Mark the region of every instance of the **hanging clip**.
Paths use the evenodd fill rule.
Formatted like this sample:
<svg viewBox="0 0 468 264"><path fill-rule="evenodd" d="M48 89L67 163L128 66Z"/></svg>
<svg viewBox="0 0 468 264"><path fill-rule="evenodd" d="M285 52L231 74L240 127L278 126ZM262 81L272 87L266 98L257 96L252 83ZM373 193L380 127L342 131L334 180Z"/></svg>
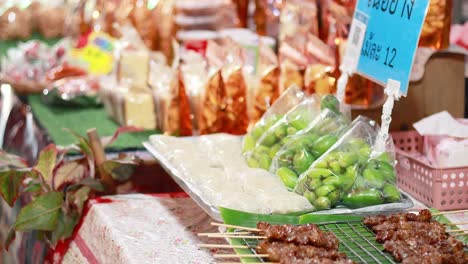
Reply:
<svg viewBox="0 0 468 264"><path fill-rule="evenodd" d="M381 127L376 139L374 150L374 154L377 155L385 151L385 147L389 136L389 129L392 118L391 117L392 112L395 100L399 100L400 96L401 96L400 91L400 82L390 79L387 82L386 87L384 91L387 96L387 98L383 106L382 115L381 117L382 119Z"/></svg>

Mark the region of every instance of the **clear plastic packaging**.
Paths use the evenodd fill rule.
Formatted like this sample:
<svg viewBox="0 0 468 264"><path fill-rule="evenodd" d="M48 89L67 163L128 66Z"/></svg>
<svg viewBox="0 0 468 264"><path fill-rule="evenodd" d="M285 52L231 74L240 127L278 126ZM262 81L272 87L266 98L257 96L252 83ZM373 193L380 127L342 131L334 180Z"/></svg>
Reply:
<svg viewBox="0 0 468 264"><path fill-rule="evenodd" d="M318 159L331 147L336 143L339 138L348 127L350 122L342 113L332 111L326 107L308 126L306 129L288 139L288 142L275 153L273 151L269 154L274 155L270 169L270 172L278 175L286 186L290 189L294 189L298 176L310 168L313 162Z"/></svg>
<svg viewBox="0 0 468 264"><path fill-rule="evenodd" d="M297 134L306 129L308 125L313 121L320 112L320 103L317 98L313 97L306 99L302 102L291 109L285 115L275 122L275 119L269 122L273 123L258 139L255 143L255 147L248 146L252 142L244 141L244 149L251 149L251 151L245 153L247 164L251 167L269 170L271 165L272 160L278 150L290 140L293 135Z"/></svg>
<svg viewBox="0 0 468 264"><path fill-rule="evenodd" d="M318 19L318 9L316 0L287 0L283 1L283 5L281 9L280 22L280 37L279 35L280 45L281 45L282 40L288 37L294 36L297 34L303 34L307 35L310 34L318 36L319 32Z"/></svg>
<svg viewBox="0 0 468 264"><path fill-rule="evenodd" d="M255 0L255 6L254 19L256 30L259 35L264 35L272 37L276 39L279 35L279 20L280 12L282 5L283 0Z"/></svg>
<svg viewBox="0 0 468 264"><path fill-rule="evenodd" d="M253 150L257 142L268 129L281 119L285 114L305 100L305 95L299 87L293 86L285 91L275 102L263 115L259 121L254 125L244 137L243 142L243 154Z"/></svg>
<svg viewBox="0 0 468 264"><path fill-rule="evenodd" d="M64 78L54 82L51 87L47 87L43 92L43 101L48 104L61 105L78 107L95 107L101 105L98 95L100 88L100 86L98 78L93 76L83 76L79 77L72 77Z"/></svg>
<svg viewBox="0 0 468 264"><path fill-rule="evenodd" d="M430 0L429 6L423 26L421 33L419 45L425 47L430 47L436 49L445 49L449 46L450 30L452 19L452 13L453 5L452 0Z"/></svg>
<svg viewBox="0 0 468 264"><path fill-rule="evenodd" d="M200 135L223 132L225 123L225 110L226 106L225 101L226 98L224 84L221 72L221 69L224 63L224 52L221 46L219 46L215 41L208 41L206 51L206 55L208 66L206 83L201 93L201 100L199 120L198 123L199 131Z"/></svg>
<svg viewBox="0 0 468 264"><path fill-rule="evenodd" d="M222 75L226 99L225 101L226 105L225 112L226 117L225 121L226 123L224 132L236 135L242 135L246 133L249 125L248 107L247 104L248 100L247 95L248 93L246 79L244 78L243 67L245 55L244 56L244 51L241 46L232 40L225 42L226 58L226 62L222 70Z"/></svg>
<svg viewBox="0 0 468 264"><path fill-rule="evenodd" d="M258 81L252 89L250 115L249 114L251 124L255 124L262 116L274 103L279 96L279 79L280 71L278 65L277 57L272 48L261 43L259 49L259 59L257 75Z"/></svg>
<svg viewBox="0 0 468 264"><path fill-rule="evenodd" d="M318 159L312 164L308 170L300 175L294 190L308 199L314 206L318 210L330 209L336 206L342 206L352 209L401 201L401 195L396 186L396 177L393 141L387 141L386 153L372 153L372 148L376 139L379 127L375 122L361 116L354 120L342 137Z"/></svg>

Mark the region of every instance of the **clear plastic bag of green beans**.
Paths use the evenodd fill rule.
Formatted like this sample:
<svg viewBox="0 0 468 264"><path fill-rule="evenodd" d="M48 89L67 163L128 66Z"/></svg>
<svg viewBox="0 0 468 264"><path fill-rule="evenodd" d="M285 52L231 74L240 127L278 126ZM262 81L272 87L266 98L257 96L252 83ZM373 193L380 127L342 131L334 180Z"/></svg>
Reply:
<svg viewBox="0 0 468 264"><path fill-rule="evenodd" d="M294 189L299 175L308 170L314 161L319 158L331 147L336 143L338 139L348 127L350 123L349 119L341 113L325 108L321 112L304 130L288 139L286 144L277 151L272 161L270 172L279 176L288 189ZM273 148L271 151L274 152Z"/></svg>
<svg viewBox="0 0 468 264"><path fill-rule="evenodd" d="M310 123L320 114L320 101L315 97L310 97L294 107L264 132L259 138L250 152L244 154L248 165L253 168L261 168L266 170L270 170L271 163L277 151L288 141L291 136L296 134L307 128Z"/></svg>
<svg viewBox="0 0 468 264"><path fill-rule="evenodd" d="M330 209L336 207L344 207L353 209L401 201L401 195L396 186L396 176L393 141L388 140L386 152L380 153L373 153L372 148L376 140L379 128L375 121L360 116L353 121L346 131L333 146L328 149L319 159L315 160L308 170L301 174L294 189L296 193L303 195L318 210Z"/></svg>
<svg viewBox="0 0 468 264"><path fill-rule="evenodd" d="M262 137L265 132L277 122L287 113L293 108L302 102L307 98L304 93L298 86L292 86L283 93L263 115L261 119L253 126L245 136L243 140L243 147L242 151L244 154L249 152L253 150L256 145L257 141Z"/></svg>

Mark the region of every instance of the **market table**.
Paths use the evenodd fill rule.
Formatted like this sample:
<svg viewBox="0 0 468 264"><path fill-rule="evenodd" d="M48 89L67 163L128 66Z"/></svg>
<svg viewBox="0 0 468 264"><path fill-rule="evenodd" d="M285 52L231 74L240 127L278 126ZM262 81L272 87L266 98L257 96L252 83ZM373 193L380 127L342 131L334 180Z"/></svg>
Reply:
<svg viewBox="0 0 468 264"><path fill-rule="evenodd" d="M215 263L212 254L218 251L197 248L197 244L201 243L220 244L227 244L226 240L200 237L195 234L202 232L218 232L216 228L210 225L213 220L190 198L182 193L169 194L147 195L136 194L109 196L90 201L87 214L84 218L82 224L70 243L69 250L65 253L59 249L55 254L56 259L63 253L63 263L104 263ZM468 213L456 213L445 216L451 221L459 223L468 221ZM428 208L413 198L415 206L407 211L415 211ZM468 226L459 226L464 229Z"/></svg>

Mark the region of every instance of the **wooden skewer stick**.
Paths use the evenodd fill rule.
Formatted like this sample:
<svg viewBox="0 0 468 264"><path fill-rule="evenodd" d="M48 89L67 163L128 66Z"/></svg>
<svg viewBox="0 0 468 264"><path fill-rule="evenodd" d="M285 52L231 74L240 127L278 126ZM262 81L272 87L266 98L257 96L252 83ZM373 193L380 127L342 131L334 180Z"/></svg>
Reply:
<svg viewBox="0 0 468 264"><path fill-rule="evenodd" d="M255 239L264 239L268 238L266 236L262 236L246 235L225 235L222 233L218 233L220 234L215 234L209 235L206 237L219 238L238 238Z"/></svg>
<svg viewBox="0 0 468 264"><path fill-rule="evenodd" d="M229 245L211 244L198 244L197 246L201 248L220 248L237 249L249 249L250 247L242 245Z"/></svg>
<svg viewBox="0 0 468 264"><path fill-rule="evenodd" d="M448 211L441 212L437 213L433 213L432 216L435 216L448 214L459 213L468 212L468 209L466 209L464 210Z"/></svg>
<svg viewBox="0 0 468 264"><path fill-rule="evenodd" d="M216 254L215 253L214 258L266 258L270 255L266 254Z"/></svg>
<svg viewBox="0 0 468 264"><path fill-rule="evenodd" d="M278 264L280 263L272 262L247 262L250 264ZM243 262L221 262L218 264L238 264Z"/></svg>
<svg viewBox="0 0 468 264"><path fill-rule="evenodd" d="M453 233L464 232L468 231L468 229L454 229L452 230L446 230L447 233Z"/></svg>
<svg viewBox="0 0 468 264"><path fill-rule="evenodd" d="M459 236L467 236L468 234L468 233L461 233L457 234L452 234L450 235L454 237Z"/></svg>
<svg viewBox="0 0 468 264"><path fill-rule="evenodd" d="M242 229L247 231L260 232L261 232L261 230L256 228L245 227L241 226L225 224L221 223L211 222L211 225L216 226L224 227L229 228Z"/></svg>
<svg viewBox="0 0 468 264"><path fill-rule="evenodd" d="M222 234L229 235L248 235L252 233L250 232L225 232L223 233L198 233L198 236L209 236Z"/></svg>
<svg viewBox="0 0 468 264"><path fill-rule="evenodd" d="M463 225L468 225L468 222L462 222L458 223L446 223L442 225L450 226Z"/></svg>
<svg viewBox="0 0 468 264"><path fill-rule="evenodd" d="M278 264L280 263L272 262L249 262L249 264ZM243 262L221 262L218 264L238 264Z"/></svg>

